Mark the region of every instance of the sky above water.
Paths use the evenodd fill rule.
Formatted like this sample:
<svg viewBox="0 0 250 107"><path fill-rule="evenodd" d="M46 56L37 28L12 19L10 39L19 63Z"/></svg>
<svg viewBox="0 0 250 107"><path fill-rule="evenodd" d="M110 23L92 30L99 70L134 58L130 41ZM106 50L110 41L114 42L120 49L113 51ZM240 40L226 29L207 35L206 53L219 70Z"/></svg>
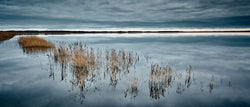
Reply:
<svg viewBox="0 0 250 107"><path fill-rule="evenodd" d="M41 26L58 25L53 27L60 29L64 25L72 25L65 27L86 28L96 28L99 26L109 28L148 28L146 27L155 28L169 28L173 27L178 28L197 28L201 27L210 28L248 28L250 27L250 0L0 0L0 24L5 25L16 25L12 28L17 28L23 25L43 25ZM5 28L0 26L0 29Z"/></svg>

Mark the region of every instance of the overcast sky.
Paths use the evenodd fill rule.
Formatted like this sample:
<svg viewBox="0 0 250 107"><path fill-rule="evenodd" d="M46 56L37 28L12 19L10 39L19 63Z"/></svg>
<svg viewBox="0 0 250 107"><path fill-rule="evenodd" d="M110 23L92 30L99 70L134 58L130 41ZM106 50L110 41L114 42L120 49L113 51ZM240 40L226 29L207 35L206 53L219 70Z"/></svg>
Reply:
<svg viewBox="0 0 250 107"><path fill-rule="evenodd" d="M213 19L219 18L244 17L249 18L250 14L250 0L0 0L0 18L7 18L12 16L21 17L31 17L51 19L68 19L72 20L95 21L102 21L125 22L129 21L132 22L158 22L181 21L194 21Z"/></svg>

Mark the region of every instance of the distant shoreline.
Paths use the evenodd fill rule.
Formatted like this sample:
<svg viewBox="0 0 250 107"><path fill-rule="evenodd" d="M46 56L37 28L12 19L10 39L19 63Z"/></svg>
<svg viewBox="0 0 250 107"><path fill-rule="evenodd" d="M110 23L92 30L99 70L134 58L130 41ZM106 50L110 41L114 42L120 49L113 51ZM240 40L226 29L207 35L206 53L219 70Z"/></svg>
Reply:
<svg viewBox="0 0 250 107"><path fill-rule="evenodd" d="M147 34L168 35L211 35L241 35L250 36L250 29L240 29L238 30L179 30L181 31L177 30L78 30L72 31L74 30L11 30L1 31L0 29L0 42L3 41L10 39L17 35L67 35L65 34L72 35L81 34L86 35L90 34L91 35L102 35L109 34L107 35L116 34L124 34L128 36L129 35L142 35Z"/></svg>
<svg viewBox="0 0 250 107"><path fill-rule="evenodd" d="M216 30L12 30L0 31L1 32L7 32L19 34L26 34L24 35L31 34L64 34L110 34L132 34L149 33L242 33L250 32L250 29L242 30L218 30L214 29Z"/></svg>

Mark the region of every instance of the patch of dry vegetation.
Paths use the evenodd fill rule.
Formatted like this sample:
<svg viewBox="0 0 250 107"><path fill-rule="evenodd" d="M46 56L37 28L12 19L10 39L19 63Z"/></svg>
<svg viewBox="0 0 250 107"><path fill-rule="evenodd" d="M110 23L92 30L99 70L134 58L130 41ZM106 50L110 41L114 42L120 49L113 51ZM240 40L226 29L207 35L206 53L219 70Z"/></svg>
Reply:
<svg viewBox="0 0 250 107"><path fill-rule="evenodd" d="M151 98L155 99L159 99L162 94L163 97L166 90L166 86L167 87L171 86L172 76L172 71L173 73L171 66L161 66L158 64L153 64L155 65L151 65L151 71L149 81L150 94Z"/></svg>
<svg viewBox="0 0 250 107"><path fill-rule="evenodd" d="M19 45L24 48L38 47L51 48L55 46L52 44L52 43L45 40L44 39L33 36L28 36L30 37L20 37L18 41Z"/></svg>
<svg viewBox="0 0 250 107"><path fill-rule="evenodd" d="M83 68L87 69L87 61L88 63L87 58L85 51L83 50L74 49L72 52L73 53L71 57L72 65L74 67L79 68Z"/></svg>
<svg viewBox="0 0 250 107"><path fill-rule="evenodd" d="M8 40L14 37L16 34L8 32L0 32L0 42L3 41Z"/></svg>
<svg viewBox="0 0 250 107"><path fill-rule="evenodd" d="M54 48L53 51L54 55L53 53L54 60L57 64L58 62L63 65L64 64L66 64L68 60L69 53L69 49L61 46L57 48Z"/></svg>
<svg viewBox="0 0 250 107"><path fill-rule="evenodd" d="M100 75L100 71L106 71L104 72L110 79L110 85L114 87L116 86L118 79L117 75L121 73L128 74L129 72L129 68L135 66L136 62L140 59L139 58L138 54L132 51L129 51L125 52L124 50L108 49L106 51L96 50L92 48L90 48L80 42L81 43L78 42L70 44L67 46L61 46L63 45L57 46L52 49L50 54L52 59L55 63L59 63L62 69L66 69L64 68L69 66L75 76L76 75L83 73L88 74L85 79L87 79L87 81L96 81ZM131 84L132 89L136 90L137 86L137 80ZM80 87L84 86L84 82L73 82L79 85Z"/></svg>

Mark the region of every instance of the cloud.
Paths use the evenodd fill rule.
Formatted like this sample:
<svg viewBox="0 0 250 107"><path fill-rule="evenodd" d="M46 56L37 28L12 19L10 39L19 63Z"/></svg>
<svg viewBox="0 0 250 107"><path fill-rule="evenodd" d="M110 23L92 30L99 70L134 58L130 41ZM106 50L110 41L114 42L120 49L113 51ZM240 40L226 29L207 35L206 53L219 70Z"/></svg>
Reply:
<svg viewBox="0 0 250 107"><path fill-rule="evenodd" d="M161 22L172 21L195 20L202 20L212 18L226 17L243 16L250 16L250 2L247 0L124 0L63 0L65 1L57 0L28 0L0 0L0 15L12 15L21 16L44 17L48 18L69 19L83 20L102 21L116 21L121 22L126 21L149 22Z"/></svg>

